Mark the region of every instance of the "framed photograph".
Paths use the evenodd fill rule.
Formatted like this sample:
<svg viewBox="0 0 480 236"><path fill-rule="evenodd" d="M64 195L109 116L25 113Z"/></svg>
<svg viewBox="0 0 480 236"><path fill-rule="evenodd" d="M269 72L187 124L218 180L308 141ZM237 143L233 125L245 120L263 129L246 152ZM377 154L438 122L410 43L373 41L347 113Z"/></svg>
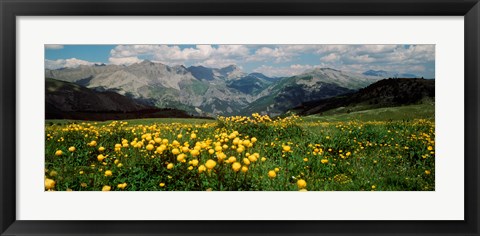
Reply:
<svg viewBox="0 0 480 236"><path fill-rule="evenodd" d="M101 235L288 234L348 235L365 234L400 235L478 235L478 172L479 10L478 1L343 1L339 2L231 1L104 1L2 1L1 73L1 212L0 235Z"/></svg>

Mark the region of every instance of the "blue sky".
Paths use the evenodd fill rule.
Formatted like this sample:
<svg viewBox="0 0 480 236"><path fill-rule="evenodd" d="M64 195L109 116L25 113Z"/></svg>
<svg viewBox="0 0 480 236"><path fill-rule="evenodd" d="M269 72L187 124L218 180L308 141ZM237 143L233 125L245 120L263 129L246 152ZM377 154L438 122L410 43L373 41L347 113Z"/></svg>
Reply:
<svg viewBox="0 0 480 236"><path fill-rule="evenodd" d="M98 63L127 65L140 62L145 59L170 65L183 65L187 66L200 65L208 67L219 68L234 64L240 67L246 72L260 72L270 76L287 76L299 74L317 67L328 67L340 70L361 73L368 70L381 70L400 73L410 73L429 78L435 78L435 45L388 45L45 45L45 64L47 68L53 69Z"/></svg>

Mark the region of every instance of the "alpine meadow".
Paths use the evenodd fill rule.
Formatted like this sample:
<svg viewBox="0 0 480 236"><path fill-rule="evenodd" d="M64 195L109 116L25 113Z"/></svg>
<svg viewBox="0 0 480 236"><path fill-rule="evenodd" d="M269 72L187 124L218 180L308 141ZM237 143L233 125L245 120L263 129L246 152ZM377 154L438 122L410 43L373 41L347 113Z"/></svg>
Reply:
<svg viewBox="0 0 480 236"><path fill-rule="evenodd" d="M45 45L45 191L435 191L435 45L216 45L141 45Z"/></svg>

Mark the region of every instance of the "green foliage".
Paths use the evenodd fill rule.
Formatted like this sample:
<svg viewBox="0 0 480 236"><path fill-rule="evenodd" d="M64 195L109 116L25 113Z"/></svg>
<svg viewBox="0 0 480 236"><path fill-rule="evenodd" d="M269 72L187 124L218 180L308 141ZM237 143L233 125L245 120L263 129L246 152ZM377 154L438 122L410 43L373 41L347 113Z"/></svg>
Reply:
<svg viewBox="0 0 480 236"><path fill-rule="evenodd" d="M195 191L202 190L237 191L282 191L299 190L299 180L305 180L307 191L430 191L435 190L435 125L433 121L422 119L391 121L327 121L316 117L300 118L293 116L284 117L273 120L264 116L255 115L251 117L238 117L220 118L216 121L193 119L148 119L125 122L70 122L46 121L45 177L56 182L52 190L99 191L105 186L110 186L111 190L126 191L161 191L166 190ZM248 170L233 169L233 162L238 162ZM179 156L186 145L188 149L184 154L185 163ZM98 155L102 155L106 158L99 162ZM209 166L209 160L215 162L215 166ZM75 147L75 151L69 152L69 147ZM150 151L147 146L149 142L153 147ZM55 155L58 150L62 151L62 155ZM275 177L268 177L273 170ZM160 151L161 145L165 145L165 149ZM110 177L106 170L113 172ZM228 160L235 156L235 161ZM199 153L192 152L197 148ZM127 183L124 188L120 184Z"/></svg>

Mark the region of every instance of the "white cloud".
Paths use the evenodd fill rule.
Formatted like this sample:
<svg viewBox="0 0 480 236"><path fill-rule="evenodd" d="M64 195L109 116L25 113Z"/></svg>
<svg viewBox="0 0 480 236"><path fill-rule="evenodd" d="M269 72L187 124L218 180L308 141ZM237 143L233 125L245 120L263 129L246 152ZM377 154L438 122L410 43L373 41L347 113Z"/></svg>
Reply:
<svg viewBox="0 0 480 236"><path fill-rule="evenodd" d="M199 62L198 62L193 65L200 66L200 65L202 66L214 68L222 68L231 65L236 65L240 67L241 69L241 65L237 65L237 61L236 60L228 59L217 59L211 58L213 59L209 59Z"/></svg>
<svg viewBox="0 0 480 236"><path fill-rule="evenodd" d="M320 61L325 62L330 62L339 61L341 57L341 56L335 53L331 53L327 55L320 58Z"/></svg>
<svg viewBox="0 0 480 236"><path fill-rule="evenodd" d="M91 62L79 59L73 58L69 58L71 59L65 59L51 60L45 59L45 68L50 69L58 69L67 67L68 68L74 68L83 65L92 65L96 64L95 62ZM96 63L99 64L101 63Z"/></svg>
<svg viewBox="0 0 480 236"><path fill-rule="evenodd" d="M266 61L283 62L290 61L295 54L296 56L296 54L289 51L284 50L282 47L277 47L273 48L269 47L262 47L258 49L257 49L253 55L246 59L249 61Z"/></svg>
<svg viewBox="0 0 480 236"><path fill-rule="evenodd" d="M315 52L320 56L319 60L322 67L330 67L348 71L356 72L360 73L370 69L375 70L382 70L401 73L427 73L431 74L434 69L431 66L427 67L427 63L433 63L435 60L435 45L413 45L406 47L403 45L326 45Z"/></svg>
<svg viewBox="0 0 480 236"><path fill-rule="evenodd" d="M244 57L249 56L250 51L247 46L243 45L219 45L218 49L215 52L215 54L225 57Z"/></svg>
<svg viewBox="0 0 480 236"><path fill-rule="evenodd" d="M305 65L295 64L290 66L282 67L276 67L263 65L255 69L254 68L254 72L258 72L272 77L291 76L300 74L305 72L306 71L314 69L316 67L309 65Z"/></svg>
<svg viewBox="0 0 480 236"><path fill-rule="evenodd" d="M148 58L149 60L161 62L168 65L189 64L199 64L211 66L220 66L228 63L235 64L249 56L249 49L244 45L220 45L216 47L212 47L211 45L197 45L193 47L183 48L183 49L178 46L158 45L120 45L111 50L110 55L110 61L116 61L120 62L122 58L131 58L135 57Z"/></svg>
<svg viewBox="0 0 480 236"><path fill-rule="evenodd" d="M45 44L45 49L56 50L65 48L64 47L63 45L55 44Z"/></svg>
<svg viewBox="0 0 480 236"><path fill-rule="evenodd" d="M137 57L124 57L118 58L112 57L108 59L111 64L120 65L130 65L136 63L142 62L144 60L142 60Z"/></svg>

